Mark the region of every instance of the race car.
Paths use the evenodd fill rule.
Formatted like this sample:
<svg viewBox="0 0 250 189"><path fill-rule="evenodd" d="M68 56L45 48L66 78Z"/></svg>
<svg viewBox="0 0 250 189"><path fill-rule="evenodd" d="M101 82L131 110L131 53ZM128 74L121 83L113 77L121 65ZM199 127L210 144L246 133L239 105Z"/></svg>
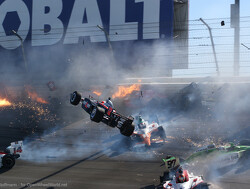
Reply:
<svg viewBox="0 0 250 189"><path fill-rule="evenodd" d="M134 118L131 116L127 117L117 113L113 106L113 104L109 98L105 101L100 102L93 98L92 97L88 98L82 98L80 93L76 91L71 94L70 101L71 104L77 106L81 101L82 107L89 115L90 113L90 119L95 122L97 123L102 122L106 124L111 127L117 127L123 135L128 136L132 135L134 131L134 123L133 125Z"/></svg>
<svg viewBox="0 0 250 189"><path fill-rule="evenodd" d="M153 122L149 124L149 122L144 120L141 115L135 117L135 129L133 133L130 138L131 138L131 142L130 146L131 148L144 147L158 146L159 144L163 144L165 141L166 137L165 132L162 126L160 126L158 121L154 122L153 120Z"/></svg>
<svg viewBox="0 0 250 189"><path fill-rule="evenodd" d="M0 158L1 156L0 163L0 168L2 168L2 167L7 169L11 169L15 164L15 160L19 158L21 153L22 153L23 142L22 141L18 141L16 142L12 142L10 146L6 148L6 150L2 152L0 152Z"/></svg>
<svg viewBox="0 0 250 189"><path fill-rule="evenodd" d="M208 184L204 182L203 177L201 176L196 176L192 174L194 173L189 173L188 170L183 169L180 165L180 163L179 158L177 158L172 156L168 156L164 159L162 160L164 161L166 168L166 170L163 177L160 177L161 182L161 186L165 189L208 189Z"/></svg>
<svg viewBox="0 0 250 189"><path fill-rule="evenodd" d="M250 151L250 143L248 140L244 140L239 143L239 145L235 145L234 143L229 143L229 145L221 146L217 146L217 147L213 144L203 147L199 149L185 160L186 163L193 162L197 160L203 160L207 158L207 157L216 158L217 163L218 162L222 162L221 166L223 166L235 163L240 159L244 158L243 157L248 155Z"/></svg>

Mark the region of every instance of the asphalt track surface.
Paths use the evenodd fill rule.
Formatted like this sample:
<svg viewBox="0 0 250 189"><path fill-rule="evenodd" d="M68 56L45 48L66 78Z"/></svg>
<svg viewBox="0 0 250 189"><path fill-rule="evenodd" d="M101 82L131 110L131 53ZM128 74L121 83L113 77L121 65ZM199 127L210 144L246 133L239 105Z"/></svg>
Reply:
<svg viewBox="0 0 250 189"><path fill-rule="evenodd" d="M96 124L89 121L89 119L85 119L58 130L48 133L41 137L36 138L29 137L25 139L25 145L23 154L21 158L17 160L16 165L10 170L0 169L0 188L45 188L49 189L60 188L103 188L107 189L114 188L155 188L159 183L159 177L164 171L161 160L165 155L170 154L185 157L194 149L191 144L196 142L177 139L180 134L178 130L185 126L183 123L175 125L175 129L169 129L167 134L168 140L164 145L157 148L144 150L128 150L125 146L124 139L116 128L110 128L102 124ZM238 168L225 170L216 181L207 181L212 184L210 188L218 189L223 188L232 189L230 188L247 189L250 185L250 178L249 180L250 171L249 167ZM186 131L187 136L194 131ZM7 128L5 134L8 133Z"/></svg>

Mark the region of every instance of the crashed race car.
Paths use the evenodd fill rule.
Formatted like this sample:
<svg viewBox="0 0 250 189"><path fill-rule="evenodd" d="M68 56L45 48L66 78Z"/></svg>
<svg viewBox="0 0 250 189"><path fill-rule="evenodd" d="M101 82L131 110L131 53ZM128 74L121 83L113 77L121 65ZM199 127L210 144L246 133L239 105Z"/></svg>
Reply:
<svg viewBox="0 0 250 189"><path fill-rule="evenodd" d="M6 150L2 152L0 152L0 158L1 156L0 164L0 168L2 168L2 167L7 169L11 169L15 164L15 160L19 158L21 153L22 153L23 142L21 141L17 141L19 142L12 142L10 146L6 148Z"/></svg>
<svg viewBox="0 0 250 189"><path fill-rule="evenodd" d="M127 117L117 113L113 106L113 104L109 98L105 101L100 102L93 98L82 98L80 93L76 91L71 94L70 101L71 104L77 106L81 101L82 107L89 115L90 113L90 119L95 122L97 123L102 122L106 124L111 127L116 127L120 129L120 133L126 136L129 136L133 134L134 130L134 126L133 122L134 118L130 116L131 117Z"/></svg>
<svg viewBox="0 0 250 189"><path fill-rule="evenodd" d="M224 166L228 165L233 164L242 159L246 156L249 156L250 150L250 141L248 140L244 140L239 143L239 145L235 145L234 143L229 143L229 145L221 146L217 146L217 147L213 144L208 145L199 149L185 160L185 163L187 163L206 160L209 157L213 162L213 159L221 165L219 166Z"/></svg>
<svg viewBox="0 0 250 189"><path fill-rule="evenodd" d="M180 166L180 162L178 158L172 156L168 156L164 159L163 160L166 167L166 171L164 173L163 177L160 177L161 184L161 188L168 189L208 189L208 184L204 182L203 177L201 176L196 176L192 174L194 173L189 173L188 170L184 169Z"/></svg>
<svg viewBox="0 0 250 189"><path fill-rule="evenodd" d="M145 121L140 115L135 117L135 129L133 133L130 138L130 146L131 148L144 147L149 147L158 146L164 143L166 138L165 132L162 126L160 126L158 121L157 121L150 123L147 121Z"/></svg>

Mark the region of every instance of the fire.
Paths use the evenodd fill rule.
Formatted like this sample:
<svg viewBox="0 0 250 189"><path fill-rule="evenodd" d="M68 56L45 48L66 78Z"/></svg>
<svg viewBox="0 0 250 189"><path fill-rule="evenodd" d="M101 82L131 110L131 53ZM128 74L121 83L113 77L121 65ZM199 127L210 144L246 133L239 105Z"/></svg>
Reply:
<svg viewBox="0 0 250 189"><path fill-rule="evenodd" d="M94 91L93 90L93 94L96 94L97 96L101 96L102 92Z"/></svg>
<svg viewBox="0 0 250 189"><path fill-rule="evenodd" d="M34 92L28 91L27 92L28 94L31 99L35 101L40 103L47 104L48 102L42 98L37 96L39 95L37 93L33 91Z"/></svg>
<svg viewBox="0 0 250 189"><path fill-rule="evenodd" d="M42 98L38 96L38 94L33 90L32 90L31 86L26 86L26 92L27 92L29 97L34 101L45 104L48 104L48 102Z"/></svg>
<svg viewBox="0 0 250 189"><path fill-rule="evenodd" d="M115 97L121 98L126 96L130 94L134 91L140 91L140 89L141 85L135 84L134 84L130 86L120 86L118 87L118 91L113 94L112 97L113 98L117 98Z"/></svg>
<svg viewBox="0 0 250 189"><path fill-rule="evenodd" d="M6 99L0 99L0 107L6 106L10 106L12 104Z"/></svg>

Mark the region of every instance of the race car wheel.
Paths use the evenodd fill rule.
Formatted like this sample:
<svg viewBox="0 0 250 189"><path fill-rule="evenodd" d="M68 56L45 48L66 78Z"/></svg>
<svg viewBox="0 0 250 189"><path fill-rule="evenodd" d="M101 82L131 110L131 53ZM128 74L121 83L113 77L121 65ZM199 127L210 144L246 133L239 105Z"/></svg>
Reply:
<svg viewBox="0 0 250 189"><path fill-rule="evenodd" d="M5 155L2 159L2 163L4 168L11 169L15 164L15 159L12 155L9 154Z"/></svg>
<svg viewBox="0 0 250 189"><path fill-rule="evenodd" d="M132 124L128 124L124 123L122 127L120 129L120 133L125 136L131 136L132 135L134 131L134 127L135 127L133 123Z"/></svg>
<svg viewBox="0 0 250 189"><path fill-rule="evenodd" d="M165 140L166 139L166 135L164 130L162 126L159 126L158 129L158 133L161 138Z"/></svg>
<svg viewBox="0 0 250 189"><path fill-rule="evenodd" d="M72 93L70 99L70 103L73 105L78 105L81 99L81 94L80 94L76 91Z"/></svg>
<svg viewBox="0 0 250 189"><path fill-rule="evenodd" d="M97 106L98 107L94 107L90 115L90 119L95 122L100 123L98 122L102 121L105 111L104 109Z"/></svg>

